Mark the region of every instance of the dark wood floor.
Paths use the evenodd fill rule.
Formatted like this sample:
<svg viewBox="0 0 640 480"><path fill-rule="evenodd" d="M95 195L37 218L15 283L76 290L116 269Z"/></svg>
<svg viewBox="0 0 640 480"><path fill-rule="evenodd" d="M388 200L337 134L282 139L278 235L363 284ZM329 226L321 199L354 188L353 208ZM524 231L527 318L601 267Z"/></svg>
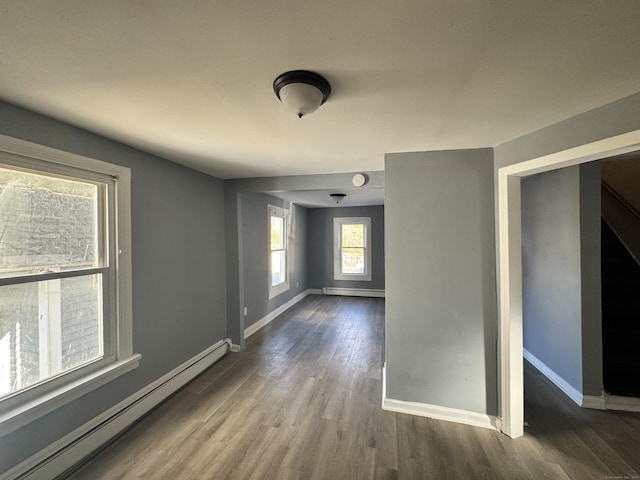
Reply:
<svg viewBox="0 0 640 480"><path fill-rule="evenodd" d="M381 410L381 368L383 352L384 299L310 296L250 338L245 352L228 355L142 420L71 477L75 479L275 479L546 479L640 479L640 414L586 410L577 407L539 373L528 366L525 374L527 427L525 437L514 440L494 431Z"/></svg>

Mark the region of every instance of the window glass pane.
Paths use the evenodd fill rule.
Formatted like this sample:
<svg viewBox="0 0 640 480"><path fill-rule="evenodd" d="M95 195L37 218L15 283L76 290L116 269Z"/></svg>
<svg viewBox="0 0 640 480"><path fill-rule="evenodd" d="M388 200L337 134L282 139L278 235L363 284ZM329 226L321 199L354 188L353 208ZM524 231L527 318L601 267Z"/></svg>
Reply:
<svg viewBox="0 0 640 480"><path fill-rule="evenodd" d="M342 247L364 247L364 224L342 224Z"/></svg>
<svg viewBox="0 0 640 480"><path fill-rule="evenodd" d="M341 264L342 266L341 273L348 274L365 274L365 265L364 248L342 248L342 255Z"/></svg>
<svg viewBox="0 0 640 480"><path fill-rule="evenodd" d="M271 250L284 249L284 218L276 216L271 216L271 225L270 234L271 238L270 247Z"/></svg>
<svg viewBox="0 0 640 480"><path fill-rule="evenodd" d="M286 280L286 270L285 272L286 264L285 262L286 254L284 250L278 251L271 251L271 286L275 286L285 282Z"/></svg>
<svg viewBox="0 0 640 480"><path fill-rule="evenodd" d="M0 278L49 271L58 271L98 266L97 246L98 242L98 188L95 184L18 171L0 167Z"/></svg>
<svg viewBox="0 0 640 480"><path fill-rule="evenodd" d="M0 396L28 387L40 381L101 357L102 353L102 274L5 286L0 287Z"/></svg>

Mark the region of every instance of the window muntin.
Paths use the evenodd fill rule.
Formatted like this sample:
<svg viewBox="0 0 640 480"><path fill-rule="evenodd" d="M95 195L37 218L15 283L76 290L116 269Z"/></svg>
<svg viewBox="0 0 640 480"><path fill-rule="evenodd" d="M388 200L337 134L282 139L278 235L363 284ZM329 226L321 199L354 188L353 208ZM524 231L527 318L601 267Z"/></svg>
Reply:
<svg viewBox="0 0 640 480"><path fill-rule="evenodd" d="M362 280L367 281L371 280L370 253L369 239L370 233L370 217L343 217L341 218L334 218L334 279L339 280Z"/></svg>
<svg viewBox="0 0 640 480"><path fill-rule="evenodd" d="M270 205L268 206L269 246L269 298L272 298L289 289L287 266L287 211L281 208Z"/></svg>
<svg viewBox="0 0 640 480"><path fill-rule="evenodd" d="M103 299L108 297L109 280L107 215L102 211L107 205L108 176L103 182L78 178L66 178L46 172L37 172L0 165L0 398L18 393L59 375L103 358L110 335L103 320L108 308Z"/></svg>

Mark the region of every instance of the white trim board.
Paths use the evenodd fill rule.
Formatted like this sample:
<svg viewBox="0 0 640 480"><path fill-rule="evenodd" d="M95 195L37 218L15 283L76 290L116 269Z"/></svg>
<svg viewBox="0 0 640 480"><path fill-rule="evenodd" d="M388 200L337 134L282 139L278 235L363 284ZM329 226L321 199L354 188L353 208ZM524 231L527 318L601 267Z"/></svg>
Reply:
<svg viewBox="0 0 640 480"><path fill-rule="evenodd" d="M55 410L115 379L121 375L137 368L142 355L134 354L129 358L109 364L103 368L62 386L43 396L23 403L15 408L6 409L0 416L0 437L3 437Z"/></svg>
<svg viewBox="0 0 640 480"><path fill-rule="evenodd" d="M272 311L251 325L245 328L244 333L244 338L246 339L271 322L277 317L284 312L300 301L312 292L311 290L307 289Z"/></svg>
<svg viewBox="0 0 640 480"><path fill-rule="evenodd" d="M430 418L494 430L498 430L498 421L497 417L474 412L446 407L416 402L410 402L386 398L383 399L383 407L384 410Z"/></svg>
<svg viewBox="0 0 640 480"><path fill-rule="evenodd" d="M469 411L434 405L416 402L411 402L392 399L387 398L386 365L385 361L382 368L382 406L383 410L431 418L435 419L495 430L501 431L501 421L498 417Z"/></svg>
<svg viewBox="0 0 640 480"><path fill-rule="evenodd" d="M599 396L584 395L582 408L586 408L604 410L627 411L632 412L640 412L640 398L611 395L604 392Z"/></svg>
<svg viewBox="0 0 640 480"><path fill-rule="evenodd" d="M604 398L605 408L608 410L629 411L632 412L640 412L640 398L632 397L626 397L613 395L603 394ZM597 398L602 398L600 397L594 397Z"/></svg>
<svg viewBox="0 0 640 480"><path fill-rule="evenodd" d="M584 395L555 372L529 351L524 348L524 358L530 362L535 368L553 383L578 405L583 408L602 410L612 410L640 412L640 398L611 395L604 393L598 396L594 395Z"/></svg>
<svg viewBox="0 0 640 480"><path fill-rule="evenodd" d="M114 406L4 473L0 474L0 480L18 479L41 480L55 478L73 467L94 451L124 430L153 408L185 385L224 356L231 347L231 339L224 339L208 348Z"/></svg>
<svg viewBox="0 0 640 480"><path fill-rule="evenodd" d="M523 351L525 359L563 392L573 401L579 406L583 406L584 402L583 393L570 384L542 361L525 348Z"/></svg>
<svg viewBox="0 0 640 480"><path fill-rule="evenodd" d="M322 294L327 295L352 296L368 297L385 298L385 289L375 289L353 288L327 287L322 287Z"/></svg>
<svg viewBox="0 0 640 480"><path fill-rule="evenodd" d="M602 394L599 396L587 395L583 395L583 398L581 407L590 409L605 410L607 409L605 396Z"/></svg>

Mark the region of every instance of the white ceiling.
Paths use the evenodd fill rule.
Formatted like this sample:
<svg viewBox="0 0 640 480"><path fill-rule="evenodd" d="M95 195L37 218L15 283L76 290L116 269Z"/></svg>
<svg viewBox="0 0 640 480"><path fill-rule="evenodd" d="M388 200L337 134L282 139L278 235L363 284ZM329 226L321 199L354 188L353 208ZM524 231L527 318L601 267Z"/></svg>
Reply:
<svg viewBox="0 0 640 480"><path fill-rule="evenodd" d="M640 0L323 0L113 0L98 2L83 0L1 0L0 5L0 98L82 127L211 174L225 178L383 170L383 153L492 146L640 91ZM333 86L333 95L318 111L300 120L277 101L271 86L276 75L291 69L311 69L325 76Z"/></svg>

